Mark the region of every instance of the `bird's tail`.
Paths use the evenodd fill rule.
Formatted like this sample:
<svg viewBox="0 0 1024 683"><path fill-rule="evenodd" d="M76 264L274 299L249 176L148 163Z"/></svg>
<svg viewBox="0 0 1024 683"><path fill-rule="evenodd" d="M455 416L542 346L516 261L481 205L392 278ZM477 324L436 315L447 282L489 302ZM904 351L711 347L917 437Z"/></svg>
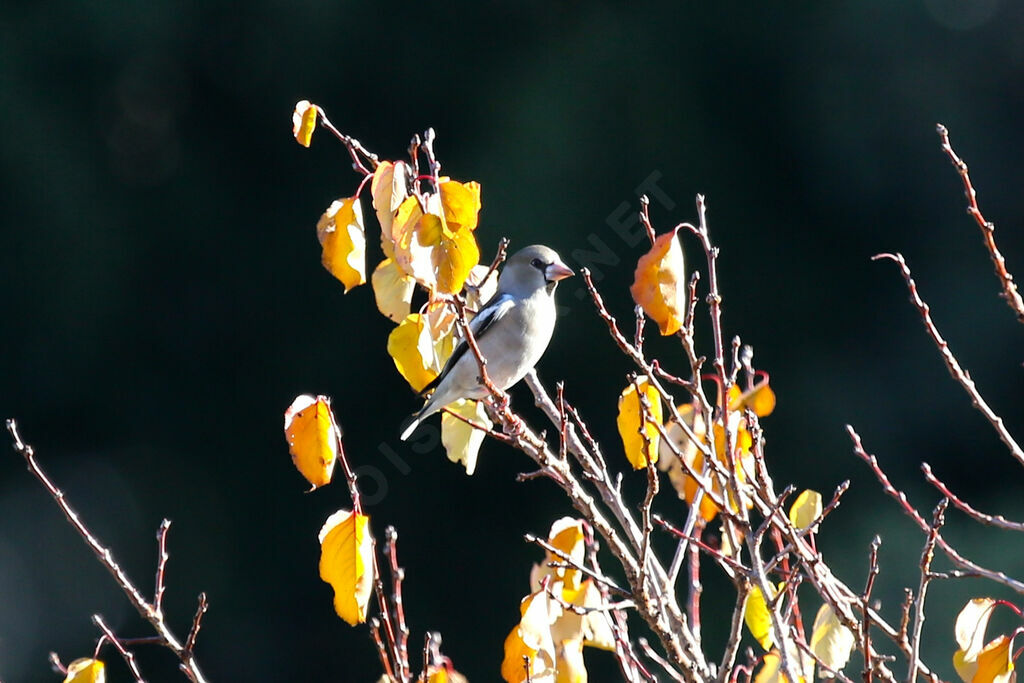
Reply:
<svg viewBox="0 0 1024 683"><path fill-rule="evenodd" d="M407 425L403 430L400 436L400 441L406 441L418 427L426 416L422 410L412 415Z"/></svg>

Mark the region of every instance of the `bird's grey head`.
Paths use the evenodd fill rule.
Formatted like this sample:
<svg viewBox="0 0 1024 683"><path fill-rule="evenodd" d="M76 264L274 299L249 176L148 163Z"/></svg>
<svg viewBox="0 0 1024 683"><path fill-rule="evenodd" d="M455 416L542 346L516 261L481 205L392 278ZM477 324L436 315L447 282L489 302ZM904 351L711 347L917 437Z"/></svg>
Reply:
<svg viewBox="0 0 1024 683"><path fill-rule="evenodd" d="M509 258L500 275L498 285L500 291L524 297L540 289L552 294L559 280L575 275L573 271L565 265L555 251L543 245L531 245L519 251Z"/></svg>

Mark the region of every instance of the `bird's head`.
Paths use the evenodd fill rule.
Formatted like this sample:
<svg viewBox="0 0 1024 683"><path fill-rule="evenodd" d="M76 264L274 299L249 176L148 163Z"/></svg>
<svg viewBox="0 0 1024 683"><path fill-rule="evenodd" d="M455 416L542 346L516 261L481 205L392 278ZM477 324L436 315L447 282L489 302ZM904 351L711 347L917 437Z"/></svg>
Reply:
<svg viewBox="0 0 1024 683"><path fill-rule="evenodd" d="M525 297L542 288L552 294L557 284L561 280L574 275L574 271L565 265L555 251L543 245L531 245L519 251L509 258L500 275L498 285L500 291Z"/></svg>

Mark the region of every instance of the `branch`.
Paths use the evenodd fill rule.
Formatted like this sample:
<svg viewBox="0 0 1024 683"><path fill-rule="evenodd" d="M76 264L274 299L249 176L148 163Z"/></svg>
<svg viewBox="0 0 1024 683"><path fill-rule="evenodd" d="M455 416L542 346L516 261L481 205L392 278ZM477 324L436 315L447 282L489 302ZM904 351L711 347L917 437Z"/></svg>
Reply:
<svg viewBox="0 0 1024 683"><path fill-rule="evenodd" d="M980 512L951 492L947 486L933 474L931 467L928 463L922 463L922 467L926 480L930 483L957 508L979 523L1015 531L1024 531L1024 523L1009 520L1001 515L991 515Z"/></svg>
<svg viewBox="0 0 1024 683"><path fill-rule="evenodd" d="M153 626L161 640L161 644L171 650L178 657L182 670L193 683L204 683L205 679L191 650L182 645L165 621L162 612L144 598L116 561L110 549L103 546L87 527L67 501L65 493L50 480L37 463L33 447L22 440L15 419L7 419L6 426L12 438L14 450L25 459L28 469L48 491L68 521L90 548L98 560L107 570L141 616Z"/></svg>
<svg viewBox="0 0 1024 683"><path fill-rule="evenodd" d="M888 259L897 263L908 288L912 302L917 309L928 333L938 348L952 377L961 385L971 398L973 406L985 416L1014 457L1020 464L1024 465L1024 452L1007 430L1002 419L989 406L966 371L964 371L932 321L928 304L923 301L919 295L910 270L901 254L882 253L872 257L872 260Z"/></svg>
<svg viewBox="0 0 1024 683"><path fill-rule="evenodd" d="M947 129L941 124L937 124L936 129L941 141L941 148L947 155L961 178L968 203L967 211L974 219L981 230L983 238L1003 290L1002 295L1016 315L1019 322L1024 323L1024 302L1018 292L1012 275L1007 271L1005 261L994 240L994 224L985 220L977 203L977 195L970 178L967 165L955 152L950 143Z"/></svg>

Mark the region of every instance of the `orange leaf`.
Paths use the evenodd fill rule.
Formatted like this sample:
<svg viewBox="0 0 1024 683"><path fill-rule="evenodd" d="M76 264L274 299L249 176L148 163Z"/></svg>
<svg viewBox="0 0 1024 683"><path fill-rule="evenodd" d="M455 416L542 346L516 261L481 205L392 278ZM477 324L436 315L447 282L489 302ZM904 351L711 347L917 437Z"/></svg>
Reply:
<svg viewBox="0 0 1024 683"><path fill-rule="evenodd" d="M365 251L365 232L361 207L358 196L334 201L317 223L317 234L322 247L322 265L333 275L344 284L346 293L354 287L366 282Z"/></svg>
<svg viewBox="0 0 1024 683"><path fill-rule="evenodd" d="M445 219L450 229L455 231L461 228L473 230L478 226L478 214L481 208L480 193L480 185L476 182L461 183L449 180L440 184L441 201Z"/></svg>
<svg viewBox="0 0 1024 683"><path fill-rule="evenodd" d="M560 606L549 598L545 592L541 591L524 598L520 606L521 619L518 625L512 629L504 643L504 657L501 667L502 678L509 683L520 683L527 680L527 669L524 665L524 656L528 661L530 678L536 680L542 676L551 676L555 668L555 645L551 636L551 625L562 613Z"/></svg>
<svg viewBox="0 0 1024 683"><path fill-rule="evenodd" d="M337 456L337 446L340 433L330 407L330 399L325 396L315 396L305 394L297 397L286 411L284 417L284 428L293 462L301 474L310 482L312 490L330 483Z"/></svg>
<svg viewBox="0 0 1024 683"><path fill-rule="evenodd" d="M633 298L659 326L662 335L672 335L681 328L687 302L684 257L677 235L679 228L657 237L649 252L640 257L635 273L634 282L630 289Z"/></svg>
<svg viewBox="0 0 1024 683"><path fill-rule="evenodd" d="M373 539L368 529L369 517L346 510L339 510L327 519L319 534L321 547L320 578L332 586L335 594L334 605L337 614L352 626L366 621L366 610L373 588L374 577L373 568Z"/></svg>
<svg viewBox="0 0 1024 683"><path fill-rule="evenodd" d="M636 470L646 468L648 460L656 463L658 459L659 430L657 426L662 420L662 409L659 391L649 384L646 377L640 377L637 383L644 394L650 407L649 413L644 416L640 398L637 393L636 385L630 383L619 396L617 425L627 458ZM644 432L641 436L641 426Z"/></svg>
<svg viewBox="0 0 1024 683"><path fill-rule="evenodd" d="M303 100L296 103L293 113L293 135L298 143L303 146L309 148L313 132L316 126L319 110L317 106L312 104L307 100Z"/></svg>

